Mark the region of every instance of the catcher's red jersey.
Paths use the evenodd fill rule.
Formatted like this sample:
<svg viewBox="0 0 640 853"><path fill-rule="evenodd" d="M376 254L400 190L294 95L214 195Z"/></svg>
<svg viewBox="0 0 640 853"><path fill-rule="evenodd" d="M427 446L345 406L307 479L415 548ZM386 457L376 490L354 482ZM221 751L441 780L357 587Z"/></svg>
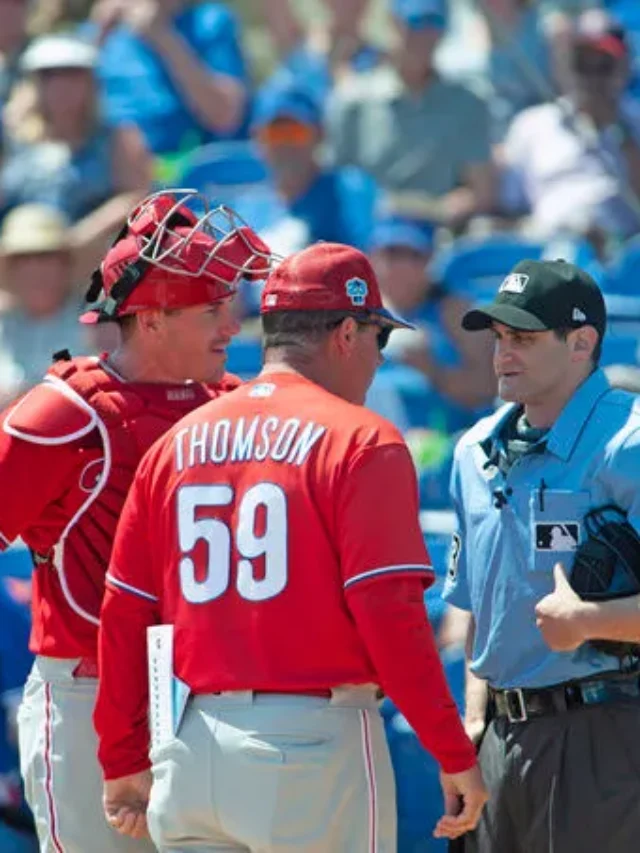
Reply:
<svg viewBox="0 0 640 853"><path fill-rule="evenodd" d="M139 620L175 624L175 671L196 693L247 689L292 691L378 681L348 608L349 591L380 578L418 576L430 583L431 570L418 520L418 497L414 470L406 445L393 426L366 409L345 402L296 374L279 373L263 376L184 418L145 456L125 506L108 571L106 608L115 597L123 612L117 623L125 632ZM120 692L140 702L143 677L132 664L132 637L105 635L102 642L129 645L128 664L108 681L121 680Z"/></svg>
<svg viewBox="0 0 640 853"><path fill-rule="evenodd" d="M35 562L31 648L35 653L64 658L97 656L97 629L105 576L118 518L138 463L152 443L189 411L216 396L219 391L240 384L233 376L212 390L200 384L129 383L117 376L105 363L93 358L80 358L54 364L41 384L35 387L2 416L0 432L0 551L19 535L32 550Z"/></svg>

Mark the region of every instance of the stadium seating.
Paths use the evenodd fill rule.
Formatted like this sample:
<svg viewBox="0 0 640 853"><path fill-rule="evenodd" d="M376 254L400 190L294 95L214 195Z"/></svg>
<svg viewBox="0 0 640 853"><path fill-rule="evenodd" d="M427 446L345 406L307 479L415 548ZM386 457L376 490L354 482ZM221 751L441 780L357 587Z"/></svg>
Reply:
<svg viewBox="0 0 640 853"><path fill-rule="evenodd" d="M563 259L587 269L598 280L602 277L592 249L587 242L562 235L546 243L526 240L514 234L497 234L482 238L461 238L435 256L431 269L432 278L441 284L447 291L474 301L487 301L492 299L504 276L519 262L526 259Z"/></svg>
<svg viewBox="0 0 640 853"><path fill-rule="evenodd" d="M224 204L231 207L256 230L262 231L286 215L271 182L268 171L253 143L252 142L211 143L195 150L185 162L179 180L182 186L195 188L203 193L215 204Z"/></svg>
<svg viewBox="0 0 640 853"><path fill-rule="evenodd" d="M31 577L33 566L29 550L23 544L17 544L3 552L0 552L0 576L20 578L27 579Z"/></svg>
<svg viewBox="0 0 640 853"><path fill-rule="evenodd" d="M244 380L248 380L253 378L260 372L262 365L262 350L260 341L256 338L247 336L234 338L228 348L228 357L226 368L228 371L237 375Z"/></svg>
<svg viewBox="0 0 640 853"><path fill-rule="evenodd" d="M542 244L524 240L510 235L497 235L481 239L473 238L462 238L456 241L448 248L436 255L431 270L431 274L435 281L439 282L447 291L474 301L487 301L492 298L505 275L519 262L525 259L538 259L542 256L544 248Z"/></svg>

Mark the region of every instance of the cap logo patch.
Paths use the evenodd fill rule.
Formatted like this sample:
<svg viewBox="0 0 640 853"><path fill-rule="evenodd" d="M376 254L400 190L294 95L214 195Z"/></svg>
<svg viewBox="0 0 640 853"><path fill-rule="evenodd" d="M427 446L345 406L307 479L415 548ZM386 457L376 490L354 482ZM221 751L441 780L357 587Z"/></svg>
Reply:
<svg viewBox="0 0 640 853"><path fill-rule="evenodd" d="M277 303L277 295L275 294L270 294L266 296L265 301L265 305L268 307L274 307Z"/></svg>
<svg viewBox="0 0 640 853"><path fill-rule="evenodd" d="M574 308L572 314L572 320L578 322L584 322L588 319L586 315L580 308Z"/></svg>
<svg viewBox="0 0 640 853"><path fill-rule="evenodd" d="M513 273L507 276L502 283L498 291L500 292L523 293L529 280L529 275Z"/></svg>
<svg viewBox="0 0 640 853"><path fill-rule="evenodd" d="M346 294L354 306L361 307L365 306L365 301L368 294L368 286L365 280L359 277L355 277L348 280L345 285Z"/></svg>

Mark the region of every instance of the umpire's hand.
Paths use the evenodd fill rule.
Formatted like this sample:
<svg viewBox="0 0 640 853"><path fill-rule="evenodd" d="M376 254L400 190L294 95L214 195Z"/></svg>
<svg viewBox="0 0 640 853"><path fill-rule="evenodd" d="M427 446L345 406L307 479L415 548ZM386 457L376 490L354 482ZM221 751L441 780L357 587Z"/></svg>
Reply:
<svg viewBox="0 0 640 853"><path fill-rule="evenodd" d="M107 822L120 833L137 839L149 838L146 820L146 813L152 782L152 777L150 769L141 772L104 782L103 805Z"/></svg>
<svg viewBox="0 0 640 853"><path fill-rule="evenodd" d="M441 773L441 784L444 796L445 814L438 822L434 830L434 837L454 839L474 829L478 822L484 805L488 799L488 793L485 787L479 767L477 765L466 771L454 774Z"/></svg>
<svg viewBox="0 0 640 853"><path fill-rule="evenodd" d="M573 651L590 638L586 630L589 613L593 611L593 604L583 601L571 586L562 563L557 563L554 567L554 590L539 601L535 606L536 623L547 645L554 651L563 652Z"/></svg>

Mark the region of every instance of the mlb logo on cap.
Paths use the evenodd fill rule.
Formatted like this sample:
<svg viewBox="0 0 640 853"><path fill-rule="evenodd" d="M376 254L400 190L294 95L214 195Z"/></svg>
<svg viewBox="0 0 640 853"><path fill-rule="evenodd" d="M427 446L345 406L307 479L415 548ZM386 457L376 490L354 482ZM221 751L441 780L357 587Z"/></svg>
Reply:
<svg viewBox="0 0 640 853"><path fill-rule="evenodd" d="M521 293L524 291L529 279L529 275L513 273L506 277L499 288L499 292L504 292Z"/></svg>

